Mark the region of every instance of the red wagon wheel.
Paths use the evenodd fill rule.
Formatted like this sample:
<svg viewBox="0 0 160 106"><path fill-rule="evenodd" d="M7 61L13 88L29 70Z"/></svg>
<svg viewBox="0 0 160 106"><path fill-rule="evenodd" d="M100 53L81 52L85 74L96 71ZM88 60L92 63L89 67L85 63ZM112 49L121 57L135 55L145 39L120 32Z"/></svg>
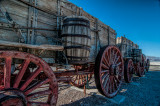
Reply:
<svg viewBox="0 0 160 106"><path fill-rule="evenodd" d="M117 47L113 46L109 46L101 49L97 56L95 65L95 69L94 73L96 85L98 90L104 95L110 98L115 96L118 92L120 88L121 82L122 84L123 75L123 71L124 67L123 60L120 50Z"/></svg>
<svg viewBox="0 0 160 106"><path fill-rule="evenodd" d="M134 65L132 59L128 59L125 63L124 68L124 78L127 83L130 83L132 81L134 70Z"/></svg>
<svg viewBox="0 0 160 106"><path fill-rule="evenodd" d="M13 51L0 51L0 59L5 61L5 62L0 64L4 64L3 75L4 82L1 82L0 88L0 104L3 106L22 106L22 104L24 105L31 106L29 105L40 106L55 106L57 101L58 95L58 86L56 78L52 70L46 62L39 58L33 55L26 53L19 52ZM40 73L44 73L46 75L46 79L41 80L37 80ZM31 65L34 65L34 68L31 72L31 74L26 74ZM16 68L17 63L18 63L20 67ZM15 68L12 67L14 64Z"/></svg>
<svg viewBox="0 0 160 106"><path fill-rule="evenodd" d="M142 77L144 75L144 71L142 66L141 68L141 63L139 61L138 64L137 62L135 66L136 72L136 74L140 77Z"/></svg>
<svg viewBox="0 0 160 106"><path fill-rule="evenodd" d="M88 83L91 80L92 77L92 74L85 74L85 75L84 74L78 74L79 71L79 68L78 67L75 67L77 73L77 75L72 76L71 82L70 82L73 85L77 87L83 87L87 83L87 80L88 80ZM88 78L88 79L87 79Z"/></svg>
<svg viewBox="0 0 160 106"><path fill-rule="evenodd" d="M142 53L141 57L141 61L142 59L141 63L140 67L141 65L141 69L143 76L145 73L145 61L146 59Z"/></svg>
<svg viewBox="0 0 160 106"><path fill-rule="evenodd" d="M146 66L146 70L148 73L150 65L150 61L151 60L147 59Z"/></svg>
<svg viewBox="0 0 160 106"><path fill-rule="evenodd" d="M145 60L143 55L141 55L141 60L137 65L137 74L140 78L141 77L145 74Z"/></svg>

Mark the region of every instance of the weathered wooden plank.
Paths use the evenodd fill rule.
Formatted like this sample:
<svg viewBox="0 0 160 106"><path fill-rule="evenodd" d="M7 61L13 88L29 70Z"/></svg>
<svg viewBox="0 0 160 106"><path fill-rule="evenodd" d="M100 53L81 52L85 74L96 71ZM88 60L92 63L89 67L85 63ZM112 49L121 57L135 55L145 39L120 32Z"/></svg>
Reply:
<svg viewBox="0 0 160 106"><path fill-rule="evenodd" d="M46 0L38 0L38 4L37 5L38 7L43 9L46 10L50 11L52 13L57 14L57 0L47 0L47 3Z"/></svg>
<svg viewBox="0 0 160 106"><path fill-rule="evenodd" d="M16 47L24 48L37 49L46 50L59 51L63 51L64 47L63 49L63 46L53 45L34 45L19 43L14 42L4 41L0 40L0 46Z"/></svg>
<svg viewBox="0 0 160 106"><path fill-rule="evenodd" d="M13 30L8 30L0 29L0 40L9 41L18 42L18 36L16 32L13 32Z"/></svg>

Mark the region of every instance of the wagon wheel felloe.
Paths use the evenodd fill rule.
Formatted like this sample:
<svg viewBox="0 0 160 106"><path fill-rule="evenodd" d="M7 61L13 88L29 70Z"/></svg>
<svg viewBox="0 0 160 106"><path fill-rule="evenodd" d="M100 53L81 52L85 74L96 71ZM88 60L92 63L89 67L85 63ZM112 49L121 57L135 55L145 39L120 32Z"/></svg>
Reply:
<svg viewBox="0 0 160 106"><path fill-rule="evenodd" d="M134 70L134 65L132 59L128 59L125 63L124 68L124 78L127 83L130 83L132 81Z"/></svg>
<svg viewBox="0 0 160 106"><path fill-rule="evenodd" d="M88 79L88 83L90 81L92 77L92 73L86 74L78 74L80 73L79 68L78 66L75 66L75 69L77 73L77 75L72 76L72 78L70 82L71 84L77 87L83 87L87 82ZM83 72L83 71L82 70L82 72Z"/></svg>
<svg viewBox="0 0 160 106"><path fill-rule="evenodd" d="M123 59L120 51L117 47L113 46L109 46L101 49L97 56L96 61L94 74L95 76L95 80L97 88L101 93L110 98L115 96L118 92L120 88L120 86L122 82L124 65L123 63Z"/></svg>
<svg viewBox="0 0 160 106"><path fill-rule="evenodd" d="M55 106L57 101L58 95L58 86L55 75L54 74L52 70L46 62L39 58L33 55L27 53L12 51L0 51L0 59L4 60L4 64L3 75L4 80L5 81L1 82L0 88L0 104L3 106L11 106L9 105L16 106L20 106L25 105L30 106L34 105L43 106ZM46 77L46 79L40 80L38 80L38 77L40 73L44 73ZM29 69L31 64L34 64L34 68L35 69L31 70L31 74L26 74ZM18 68L12 68L13 65L18 67L17 65L21 66ZM12 103L13 104L8 104L8 103ZM15 62L18 61L20 62Z"/></svg>

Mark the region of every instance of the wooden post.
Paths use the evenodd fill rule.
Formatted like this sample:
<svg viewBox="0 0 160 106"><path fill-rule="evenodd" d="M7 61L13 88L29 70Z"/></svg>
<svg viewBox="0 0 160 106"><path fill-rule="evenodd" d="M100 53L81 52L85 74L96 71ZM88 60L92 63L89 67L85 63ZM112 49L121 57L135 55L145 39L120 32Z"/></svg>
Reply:
<svg viewBox="0 0 160 106"><path fill-rule="evenodd" d="M78 8L77 10L78 7L76 5L76 9L75 12L76 10L75 16L77 16L77 12Z"/></svg>
<svg viewBox="0 0 160 106"><path fill-rule="evenodd" d="M80 8L79 15L79 16L83 16L83 8L80 7L79 10Z"/></svg>
<svg viewBox="0 0 160 106"><path fill-rule="evenodd" d="M31 27L31 23L32 11L32 7L29 6L28 15L28 27ZM30 40L32 39L30 39L31 33L31 29L28 29L27 38L27 44L30 44ZM30 3L32 3L32 0L29 0Z"/></svg>
<svg viewBox="0 0 160 106"><path fill-rule="evenodd" d="M57 0L57 16L58 14L57 19L57 30L59 30L59 25L60 27L59 21L60 23L59 19L60 13L61 12L60 7L60 0Z"/></svg>
<svg viewBox="0 0 160 106"><path fill-rule="evenodd" d="M38 16L37 18L38 13L37 15L37 9L33 8L33 14L32 18L33 16L33 21L31 26L33 27L37 27L37 20ZM33 28L31 38L31 44L35 44L35 30ZM34 6L37 6L37 0L33 0Z"/></svg>

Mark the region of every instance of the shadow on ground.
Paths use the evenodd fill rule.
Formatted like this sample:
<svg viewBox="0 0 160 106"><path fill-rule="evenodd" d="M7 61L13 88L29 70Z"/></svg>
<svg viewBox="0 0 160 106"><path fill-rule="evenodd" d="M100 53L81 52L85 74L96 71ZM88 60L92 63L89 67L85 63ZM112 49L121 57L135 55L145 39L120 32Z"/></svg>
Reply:
<svg viewBox="0 0 160 106"><path fill-rule="evenodd" d="M101 95L97 92L91 92L86 96L81 96L81 98L77 100L73 101L72 100L68 100L68 103L62 104L60 105L63 106L104 106L108 105L108 106L112 105L117 106L115 105L122 106L160 106L160 71L149 71L146 75L140 78L136 76L133 78L133 82L128 84L129 83L122 83L121 89L117 96L116 95L115 99L118 95L120 100L121 99L124 98L124 100L120 102L116 102L116 99L114 102L114 98L112 99L107 98ZM75 94L76 96L73 96L73 98L77 96L81 95L82 91L81 93L77 93ZM95 86L90 87L93 89L96 89ZM74 93L72 88L72 90L69 91L73 93ZM68 90L67 93L69 93ZM71 96L68 94L67 94L67 95Z"/></svg>

